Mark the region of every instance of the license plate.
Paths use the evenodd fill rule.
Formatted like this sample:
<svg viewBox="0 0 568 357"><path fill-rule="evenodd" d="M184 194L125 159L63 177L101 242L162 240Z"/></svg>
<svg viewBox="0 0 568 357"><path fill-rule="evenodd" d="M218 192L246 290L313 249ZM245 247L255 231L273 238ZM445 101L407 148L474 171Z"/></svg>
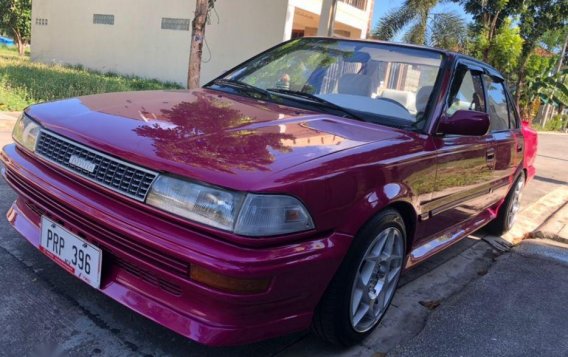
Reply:
<svg viewBox="0 0 568 357"><path fill-rule="evenodd" d="M48 218L42 216L42 229L40 246L40 250L70 273L94 287L99 288L100 284L102 260L102 251L97 247L76 236Z"/></svg>

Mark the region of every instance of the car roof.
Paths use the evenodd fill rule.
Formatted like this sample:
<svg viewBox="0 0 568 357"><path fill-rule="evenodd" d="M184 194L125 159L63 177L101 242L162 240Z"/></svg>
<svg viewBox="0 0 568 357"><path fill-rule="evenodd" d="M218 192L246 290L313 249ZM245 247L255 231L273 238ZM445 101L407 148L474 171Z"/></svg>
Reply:
<svg viewBox="0 0 568 357"><path fill-rule="evenodd" d="M494 67L482 61L470 56L448 50L420 45L394 42L371 39L355 39L342 37L338 36L334 37L325 37L318 36L314 37L305 37L305 39L333 39L354 42L381 44L407 48L420 49L439 53L456 60L462 59L474 62L484 69L490 76L498 77L503 80L504 78L502 74Z"/></svg>

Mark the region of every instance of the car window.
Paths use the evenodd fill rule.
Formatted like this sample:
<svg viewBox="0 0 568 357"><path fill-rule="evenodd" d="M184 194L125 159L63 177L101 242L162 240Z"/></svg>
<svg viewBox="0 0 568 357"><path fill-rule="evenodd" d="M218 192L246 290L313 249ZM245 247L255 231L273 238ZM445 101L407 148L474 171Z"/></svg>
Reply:
<svg viewBox="0 0 568 357"><path fill-rule="evenodd" d="M514 103L510 96L508 96L509 119L510 124L510 128L517 128L519 127L518 123L518 119L516 114L516 110L514 104Z"/></svg>
<svg viewBox="0 0 568 357"><path fill-rule="evenodd" d="M509 129L509 114L507 97L503 83L495 80L491 76L484 75L484 81L487 94L487 111L489 115L491 124L490 129L491 132L501 131Z"/></svg>
<svg viewBox="0 0 568 357"><path fill-rule="evenodd" d="M443 56L435 51L402 47L394 45L348 41L333 39L306 39L293 41L271 50L248 62L225 76L226 79L239 81L263 90L268 90L275 95L284 91L309 94L356 113L365 120L386 125L405 126L416 126L423 125L430 97L436 84Z"/></svg>
<svg viewBox="0 0 568 357"><path fill-rule="evenodd" d="M457 110L470 110L482 112L485 112L485 103L481 78L478 74L474 74L466 66L460 66L456 73L450 94L450 99L448 104L448 108L446 112L449 116L453 115Z"/></svg>

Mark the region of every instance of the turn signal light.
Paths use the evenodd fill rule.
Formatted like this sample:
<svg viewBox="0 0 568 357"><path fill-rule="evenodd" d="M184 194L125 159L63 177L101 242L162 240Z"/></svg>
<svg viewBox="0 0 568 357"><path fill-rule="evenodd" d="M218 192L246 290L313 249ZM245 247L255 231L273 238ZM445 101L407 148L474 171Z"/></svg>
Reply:
<svg viewBox="0 0 568 357"><path fill-rule="evenodd" d="M190 265L190 278L195 281L213 288L232 292L249 293L253 293L265 291L268 287L270 283L270 279L243 279L226 276L212 271L197 265Z"/></svg>

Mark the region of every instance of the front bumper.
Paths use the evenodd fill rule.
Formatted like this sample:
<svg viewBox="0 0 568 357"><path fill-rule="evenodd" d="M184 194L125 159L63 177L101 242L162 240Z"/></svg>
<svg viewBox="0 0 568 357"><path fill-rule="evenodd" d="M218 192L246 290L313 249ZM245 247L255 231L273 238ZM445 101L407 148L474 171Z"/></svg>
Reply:
<svg viewBox="0 0 568 357"><path fill-rule="evenodd" d="M5 167L2 171L4 178L19 194L7 215L9 221L29 242L38 247L40 239L41 216L45 215L63 225L69 230L103 249L103 267L100 291L133 310L191 339L204 344L217 346L243 344L305 329L310 325L314 309L347 251L353 237L336 233L284 246L256 249L239 247L205 235L154 216L125 200L117 200L77 178L72 178L23 152L14 145L4 147L0 156ZM221 291L200 284L190 279L188 274L189 266L195 264L224 275L242 279L270 279L271 283L266 291L250 294Z"/></svg>

